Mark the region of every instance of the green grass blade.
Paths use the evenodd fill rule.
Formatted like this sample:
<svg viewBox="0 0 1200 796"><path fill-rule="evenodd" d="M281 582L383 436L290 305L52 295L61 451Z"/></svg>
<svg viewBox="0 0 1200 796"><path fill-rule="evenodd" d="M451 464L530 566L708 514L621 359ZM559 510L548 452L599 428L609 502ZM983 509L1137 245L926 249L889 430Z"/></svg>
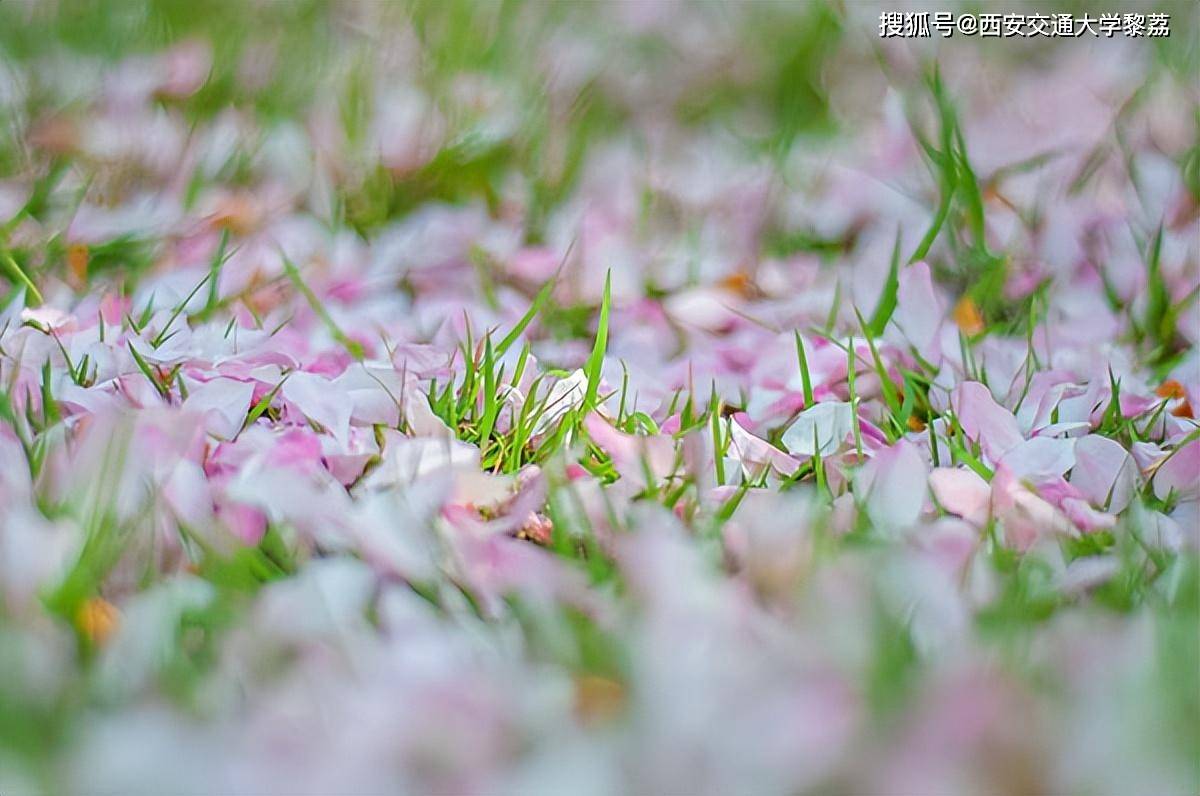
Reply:
<svg viewBox="0 0 1200 796"><path fill-rule="evenodd" d="M585 372L587 379L587 386L584 403L586 409L594 408L599 387L604 356L606 352L611 304L611 270L606 277L602 303L600 309L596 336L592 351L586 363Z"/></svg>
<svg viewBox="0 0 1200 796"><path fill-rule="evenodd" d="M804 343L799 331L795 331L794 335L802 383L804 406L806 409L814 405L814 397L809 367L806 353Z"/></svg>
<svg viewBox="0 0 1200 796"><path fill-rule="evenodd" d="M870 329L875 336L882 335L897 305L901 235L898 227L896 234L891 259L889 271L875 309L870 320Z"/></svg>
<svg viewBox="0 0 1200 796"><path fill-rule="evenodd" d="M43 298L37 287L12 256L10 252L5 249L0 251L0 261L4 266L10 277L13 281L24 286L29 295L34 299L35 304L43 304Z"/></svg>
<svg viewBox="0 0 1200 796"><path fill-rule="evenodd" d="M539 291L529 309L512 329L500 342L495 348L495 355L502 358L506 352L519 338L532 321L539 313L550 297L556 282L556 278L552 278Z"/></svg>

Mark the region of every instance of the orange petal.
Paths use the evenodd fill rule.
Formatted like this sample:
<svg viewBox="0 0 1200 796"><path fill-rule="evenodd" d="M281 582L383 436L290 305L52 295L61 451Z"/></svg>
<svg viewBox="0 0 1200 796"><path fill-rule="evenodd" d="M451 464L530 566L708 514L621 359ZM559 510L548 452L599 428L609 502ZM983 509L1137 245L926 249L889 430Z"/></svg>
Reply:
<svg viewBox="0 0 1200 796"><path fill-rule="evenodd" d="M1169 379L1160 384L1155 391L1156 395L1163 398L1172 398L1170 399L1184 398L1186 394L1184 387L1177 380Z"/></svg>
<svg viewBox="0 0 1200 796"><path fill-rule="evenodd" d="M757 290L750 276L742 271L736 271L719 281L720 286L741 297L746 299L753 298L756 294Z"/></svg>
<svg viewBox="0 0 1200 796"><path fill-rule="evenodd" d="M982 332L985 328L984 320L977 305L971 297L965 295L956 305L953 311L953 319L963 333L969 336L973 336Z"/></svg>
<svg viewBox="0 0 1200 796"><path fill-rule="evenodd" d="M76 624L79 630L94 644L101 645L113 634L120 624L120 614L118 609L111 603L100 597L94 597L88 599L81 605L76 614Z"/></svg>
<svg viewBox="0 0 1200 796"><path fill-rule="evenodd" d="M66 253L66 259L71 275L81 283L86 279L89 260L89 250L87 244L76 243L69 246Z"/></svg>
<svg viewBox="0 0 1200 796"><path fill-rule="evenodd" d="M618 682L606 677L591 675L582 675L575 679L575 708L577 714L584 723L602 722L616 717L624 707L625 699L625 688Z"/></svg>

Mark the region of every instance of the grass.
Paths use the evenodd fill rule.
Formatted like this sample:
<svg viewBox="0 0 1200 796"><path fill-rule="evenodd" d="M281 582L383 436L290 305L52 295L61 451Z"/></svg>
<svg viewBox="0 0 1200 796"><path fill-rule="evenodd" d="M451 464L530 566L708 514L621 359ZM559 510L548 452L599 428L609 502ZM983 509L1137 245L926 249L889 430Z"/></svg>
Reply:
<svg viewBox="0 0 1200 796"><path fill-rule="evenodd" d="M843 392L851 407L852 443L805 458L791 476L735 463L733 414L752 413L751 365L728 371L735 390L706 375L655 383L617 359L628 313L609 269L598 300L579 299L572 279L584 252L568 246L555 274L533 292L476 246L462 296L481 296L479 312L463 310L465 334L450 343L444 331L408 343L446 350L449 375L401 380L415 394L388 395L403 411L393 430L381 424L361 429L378 443L391 431L410 436L409 401L422 401L458 440L478 448L483 473L494 476L544 475L546 499L533 513L553 528L540 553L584 579L596 600L635 614L641 609L618 549L645 529L640 511L655 508L652 522L677 522L711 576L746 591L749 607L785 627L822 567L863 566L870 610L862 633L870 653L854 676L869 715L885 723L908 715L934 672L906 613L891 603L872 567L890 557L912 556L920 540L885 540L868 525L852 476L884 440L929 448L933 466L964 468L991 482L995 468L943 400L944 379L977 380L1001 391L993 345L1016 346L1021 407L1035 375L1045 370L1036 335L1054 315L1058 286L1047 280L1021 299L1004 295L1016 253L989 236L992 191L1065 155L1057 151L982 174L970 157L961 107L935 68L919 87L906 88L911 123L928 176L924 185L929 221L910 253L897 226L886 277L866 317L837 280L823 325L785 322L779 338L793 337L802 409L753 426L772 445L798 412ZM152 294L86 341L19 317L21 307L62 306L61 295L130 297L160 273L172 242L125 233L75 249L65 233L72 213L92 190L84 164L53 156L29 165L30 196L0 231L0 273L9 287L0 309L10 326L0 334L0 433L11 434L31 477L31 510L76 532L80 545L57 580L37 594L46 619L71 639L67 660L75 681L48 703L0 683L0 752L27 760L53 793L58 758L69 754L77 718L105 705L95 669L106 647L93 613L181 581L202 581L210 597L169 616L173 643L154 667L154 682L174 707L202 715L229 636L243 627L263 592L335 556L374 563L372 551L305 538L289 521L273 520L257 544L226 545L168 513L163 495L143 483L133 515L116 504L129 441L116 427L101 474L59 499L51 488L82 420L66 392L100 389L121 397L131 388L112 379L144 379L171 408L185 401L192 369L211 372L225 360L159 365L154 352L206 325L224 326L226 341L251 325L274 336L299 313L314 319L338 357L379 364L393 347L365 345L356 317L336 315L312 264L282 257L282 271L236 295L221 292L235 253L248 251L254 233L223 227L201 277L182 300L169 305ZM482 206L496 221L507 211L509 180L525 180L523 244L544 244L557 213L572 200L596 151L633 126L636 109L599 79L583 85L566 109L550 107L532 58L511 28L522 13L543 12L545 29L597 13L586 5L481 7L457 1L378 10L404 19L426 50L413 78L444 106L448 135L430 160L408 171L349 161L317 226L359 243L431 202ZM1176 510L1183 496L1159 499L1144 476L1133 504L1108 530L1059 538L1025 553L1006 544L999 518L978 530L979 562L991 586L969 610L974 642L1024 674L1030 647L1066 613L1099 611L1114 617L1151 617L1167 696L1174 743L1195 741L1193 672L1198 569L1194 551L1161 546L1151 538L1150 513ZM14 8L0 4L0 47L15 63L38 64L42 47L112 59L197 35L212 35L215 71L194 97L153 99L155 109L180 114L197 130L231 107L273 124L299 119L324 80L335 84L334 124L352 149L368 147L376 101L373 31L321 24L336 12L319 1L274 9L281 46L277 73L258 91L244 86L235 73L258 24L228 25L243 13L224 2L206 2L198 13L172 1L114 10L83 1L71 13L56 6L36 13L17 37ZM828 67L850 43L836 6L819 3L792 10L767 4L746 9L740 24L762 35L741 72L720 73L674 97L666 112L689 134L743 127L742 117L764 117L738 143L783 174L789 153L838 127ZM380 578L379 592L398 584L418 595L439 622L492 621L505 610L530 662L625 685L636 678L629 627L564 603L544 609L518 594L505 594L498 609L450 564L462 540L450 529L434 576ZM1132 418L1122 408L1122 396L1137 395L1139 378L1163 380L1192 350L1180 328L1197 294L1174 289L1161 225L1138 232L1145 268L1144 299L1126 303L1105 273L1104 297L1129 329L1115 344L1137 358L1138 378L1109 373L1092 432L1121 443L1163 445L1166 462L1200 433L1164 436L1179 399L1166 397ZM956 352L937 365L893 342L902 269L928 261L938 284L979 316L979 328L963 323ZM754 586L736 547L737 534L775 520L813 539L813 562L782 602ZM512 132L490 139L477 119L450 101L462 74L496 75L519 110ZM822 279L857 249L857 232L824 236L769 219L761 237L766 253L818 255ZM294 370L289 363L238 419L241 437L271 439L298 419L281 392ZM218 173L191 173L183 201L195 209L206 189L253 183L258 149L245 140ZM588 429L589 416L638 441L664 443L674 457L665 473L643 456L631 472ZM647 188L635 227L678 233L688 225L681 202ZM659 66L675 57L653 37L609 31L610 57ZM1099 557L1114 559L1116 574L1091 590L1073 593L1062 587L1062 567ZM763 514L758 498L811 498L815 520ZM14 605L0 599L0 664L7 637L32 632ZM552 369L537 358L554 343L573 343L578 371ZM1072 190L1082 196L1122 144L1086 160ZM669 332L696 349L727 343L720 332L695 332L671 319ZM203 440L190 463L206 467L238 445L237 440ZM822 375L825 344L845 355L845 380ZM1185 187L1199 195L1195 149L1179 164ZM384 449L345 490L360 501ZM254 291L279 290L280 313L258 311ZM48 98L32 91L20 112L35 117L53 108ZM670 294L647 275L642 298L657 307ZM15 342L16 332L50 352L35 364ZM21 164L21 148L0 141L0 167ZM423 296L397 272L383 289ZM831 528L848 495L853 511L849 528ZM338 61L335 48L349 41L361 61ZM658 405L637 391L650 386L669 396ZM323 364L306 351L291 358L309 369ZM178 560L163 566L162 533Z"/></svg>

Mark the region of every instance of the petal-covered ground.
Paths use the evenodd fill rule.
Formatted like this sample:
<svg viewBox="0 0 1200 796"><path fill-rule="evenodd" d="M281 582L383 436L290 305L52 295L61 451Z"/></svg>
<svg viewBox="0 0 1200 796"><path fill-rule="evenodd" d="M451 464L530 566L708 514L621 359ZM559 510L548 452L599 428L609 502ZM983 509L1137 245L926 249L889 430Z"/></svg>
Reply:
<svg viewBox="0 0 1200 796"><path fill-rule="evenodd" d="M0 793L583 793L1190 794L1200 790L1200 148L1196 8L1173 5L1170 38L880 39L874 4L61 3L0 4L0 538Z"/></svg>

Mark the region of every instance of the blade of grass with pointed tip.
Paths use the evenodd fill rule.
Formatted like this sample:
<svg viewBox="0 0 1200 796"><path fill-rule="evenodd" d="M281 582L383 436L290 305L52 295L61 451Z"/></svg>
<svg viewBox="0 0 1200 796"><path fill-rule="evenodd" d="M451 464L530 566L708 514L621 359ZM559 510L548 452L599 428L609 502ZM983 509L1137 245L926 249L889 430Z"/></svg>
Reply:
<svg viewBox="0 0 1200 796"><path fill-rule="evenodd" d="M895 388L880 357L873 338L860 312L855 307L855 314L865 338L872 356L874 367L880 381L880 387L887 405L891 411L893 422L900 412L900 403L895 393Z"/></svg>
<svg viewBox="0 0 1200 796"><path fill-rule="evenodd" d="M966 208L968 220L977 247L986 252L984 205L981 191L975 174L969 162L965 143L960 126L956 123L954 127L954 138L957 149L956 157L957 175L958 181Z"/></svg>
<svg viewBox="0 0 1200 796"><path fill-rule="evenodd" d="M972 470L986 481L990 482L993 476L993 471L985 465L970 451L957 440L951 436L947 436L946 441L948 446L959 461L965 464Z"/></svg>
<svg viewBox="0 0 1200 796"><path fill-rule="evenodd" d="M805 409L813 406L814 400L814 395L811 380L811 376L803 340L798 330L793 333L794 335L802 383L802 388Z"/></svg>
<svg viewBox="0 0 1200 796"><path fill-rule="evenodd" d="M37 287L15 260L7 249L2 249L0 252L0 260L4 265L9 274L11 279L16 283L23 285L38 306L43 302L43 298Z"/></svg>
<svg viewBox="0 0 1200 796"><path fill-rule="evenodd" d="M721 430L721 422L719 404L714 384L710 399L709 414L713 444L715 473L718 485L725 485L724 456L729 437L723 437Z"/></svg>
<svg viewBox="0 0 1200 796"><path fill-rule="evenodd" d="M290 374L288 374L256 403L251 409L246 418L242 426L243 430L253 424L267 409L276 395L279 391Z"/></svg>
<svg viewBox="0 0 1200 796"><path fill-rule="evenodd" d="M913 263L925 258L937 237L949 213L955 191L955 186L951 185L948 190L943 194L938 208L925 235L910 257L908 263Z"/></svg>
<svg viewBox="0 0 1200 796"><path fill-rule="evenodd" d="M58 422L61 417L57 403L53 396L50 382L52 374L51 362L48 358L44 363L42 371L41 391L43 422L44 426L48 427Z"/></svg>
<svg viewBox="0 0 1200 796"><path fill-rule="evenodd" d="M1144 333L1157 343L1161 345L1168 343L1167 332L1164 321L1169 317L1170 299L1161 270L1161 257L1163 234L1163 228L1160 224L1150 245L1147 258L1147 280L1146 289L1148 298L1143 323Z"/></svg>
<svg viewBox="0 0 1200 796"><path fill-rule="evenodd" d="M216 253L210 266L208 294L203 312L207 314L215 308L219 300L218 292L220 272L227 258L227 250L230 232L228 228L223 228Z"/></svg>
<svg viewBox="0 0 1200 796"><path fill-rule="evenodd" d="M548 300L553 290L555 282L551 279L539 291L529 309L495 348L496 357L502 357L511 346L518 340L520 336L537 315Z"/></svg>
<svg viewBox="0 0 1200 796"><path fill-rule="evenodd" d="M594 408L599 387L600 379L604 356L606 352L611 304L611 270L606 275L603 297L600 309L596 336L593 348L586 363L585 372L587 379L584 407L588 409Z"/></svg>
<svg viewBox="0 0 1200 796"><path fill-rule="evenodd" d="M167 391L162 384L161 381L153 369L131 343L126 344L137 365L141 371L163 397L167 397Z"/></svg>
<svg viewBox="0 0 1200 796"><path fill-rule="evenodd" d="M483 393L484 409L479 428L479 434L477 443L481 452L486 449L501 404L497 399L497 379L495 371L494 354L490 335L485 338L485 346L483 362ZM501 378L503 373L503 368L501 368Z"/></svg>
<svg viewBox="0 0 1200 796"><path fill-rule="evenodd" d="M857 359L853 344L853 339L847 349L847 379L848 393L851 409L851 420L855 443L856 453L861 461L863 454L861 426L861 421L858 414L858 407L859 401L856 390Z"/></svg>
<svg viewBox="0 0 1200 796"><path fill-rule="evenodd" d="M197 284L183 300L174 307L172 312L163 328L159 333L151 342L152 347L157 348L169 337L168 332L175 321L183 311L191 300L212 276L211 271Z"/></svg>
<svg viewBox="0 0 1200 796"><path fill-rule="evenodd" d="M874 335L882 335L897 306L898 286L898 272L899 268L901 235L898 227L891 257L889 271L875 309L870 320L870 329Z"/></svg>

